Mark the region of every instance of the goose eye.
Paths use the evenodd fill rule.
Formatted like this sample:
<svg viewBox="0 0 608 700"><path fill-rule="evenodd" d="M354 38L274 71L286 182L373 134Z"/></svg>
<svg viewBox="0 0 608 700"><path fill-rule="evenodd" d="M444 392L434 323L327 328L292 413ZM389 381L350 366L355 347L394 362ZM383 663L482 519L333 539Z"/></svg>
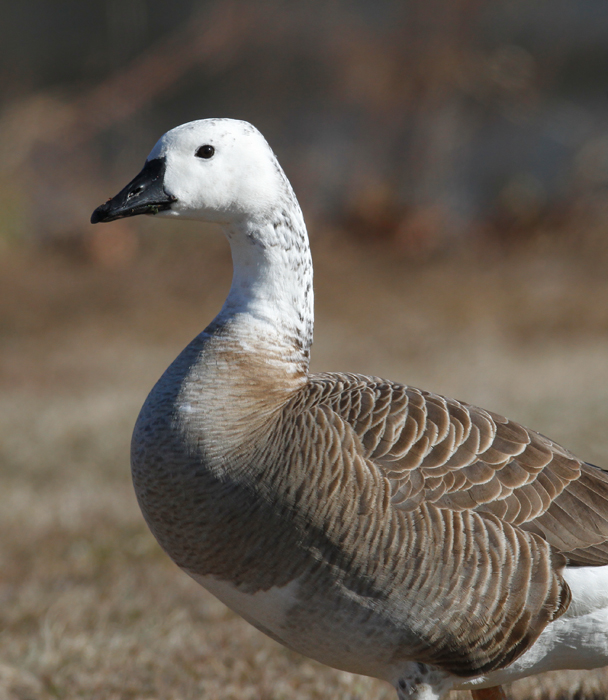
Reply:
<svg viewBox="0 0 608 700"><path fill-rule="evenodd" d="M214 155L215 151L214 147L210 145L203 145L197 149L196 154L195 152L196 157L207 159L211 158Z"/></svg>

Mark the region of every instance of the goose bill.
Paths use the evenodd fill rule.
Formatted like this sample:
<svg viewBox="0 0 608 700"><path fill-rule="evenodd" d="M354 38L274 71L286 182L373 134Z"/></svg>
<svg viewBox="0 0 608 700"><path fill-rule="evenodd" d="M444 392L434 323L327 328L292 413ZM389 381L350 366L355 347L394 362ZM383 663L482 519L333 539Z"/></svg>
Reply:
<svg viewBox="0 0 608 700"><path fill-rule="evenodd" d="M165 158L157 158L147 161L140 173L124 188L116 195L93 211L90 223L109 222L122 218L145 214L156 214L160 211L168 210L177 198L165 191L163 185L166 166Z"/></svg>

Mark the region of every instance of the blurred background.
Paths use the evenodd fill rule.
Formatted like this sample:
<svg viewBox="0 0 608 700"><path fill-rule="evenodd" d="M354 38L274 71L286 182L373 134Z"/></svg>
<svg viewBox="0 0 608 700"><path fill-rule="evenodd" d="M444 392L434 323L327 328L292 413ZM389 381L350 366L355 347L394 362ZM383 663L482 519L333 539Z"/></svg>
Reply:
<svg viewBox="0 0 608 700"><path fill-rule="evenodd" d="M444 0L372 3L367 1L290 3L277 1L105 0L83 2L28 0L22 3L5 3L0 38L1 83L0 160L5 221L2 238L31 236L47 241L81 236L94 196L118 186L138 166L161 133L183 121L211 116L242 117L256 124L279 153L310 218L344 229L350 236L388 246L401 255L427 255L481 235L507 240L571 226L583 215L602 219L603 193L608 177L606 50L608 11L601 0L518 1Z"/></svg>
<svg viewBox="0 0 608 700"><path fill-rule="evenodd" d="M608 5L602 0L339 0L298 3L275 0L24 0L18 4L0 0L0 637L0 699L93 698L226 698L244 700L393 698L393 690L379 683L326 669L285 650L256 632L184 577L161 553L142 522L130 484L128 460L130 431L146 393L175 355L216 314L230 285L230 255L225 241L213 231L142 216L92 228L91 211L135 176L160 134L179 123L219 115L252 121L267 137L299 196L309 227L316 272L317 317L312 369L352 371L384 376L485 406L547 434L588 460L608 467ZM605 698L608 676L601 672L552 674L513 685L513 698Z"/></svg>

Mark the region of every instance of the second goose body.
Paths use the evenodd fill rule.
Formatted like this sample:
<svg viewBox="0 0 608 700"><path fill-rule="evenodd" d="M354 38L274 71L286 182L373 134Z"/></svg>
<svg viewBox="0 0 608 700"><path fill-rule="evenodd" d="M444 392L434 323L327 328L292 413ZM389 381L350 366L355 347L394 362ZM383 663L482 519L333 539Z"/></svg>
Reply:
<svg viewBox="0 0 608 700"><path fill-rule="evenodd" d="M184 570L251 623L286 646L338 668L391 681L401 698L439 698L452 688L484 688L553 668L591 668L608 664L608 473L581 461L546 437L483 409L378 378L346 374L309 374L308 365L313 323L312 265L305 226L295 195L264 138L246 122L213 119L193 122L167 132L153 149L141 174L121 192L94 212L93 223L149 212L219 223L230 242L235 269L231 291L219 315L173 362L148 396L136 424L132 446L133 480L145 519L164 550Z"/></svg>

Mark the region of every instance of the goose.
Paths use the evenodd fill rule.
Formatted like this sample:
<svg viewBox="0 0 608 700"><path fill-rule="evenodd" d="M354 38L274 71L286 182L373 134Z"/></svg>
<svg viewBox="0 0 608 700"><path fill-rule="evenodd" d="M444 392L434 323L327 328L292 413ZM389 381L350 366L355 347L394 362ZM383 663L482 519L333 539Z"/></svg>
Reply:
<svg viewBox="0 0 608 700"><path fill-rule="evenodd" d="M265 138L250 123L229 119L205 119L184 124L165 133L152 149L141 172L122 190L92 213L92 224L145 214L217 223L230 243L234 278L227 298L217 317L176 358L150 392L135 423L131 455L133 484L144 518L162 548L180 568L263 633L291 649L335 668L382 679L394 685L400 700L436 700L454 689L471 689L474 699L505 697L502 684L537 673L562 668L589 669L608 665L608 472L586 463L544 436L492 412L429 392L379 378L345 373L310 373L308 367L313 334L313 270L305 222L294 192Z"/></svg>

